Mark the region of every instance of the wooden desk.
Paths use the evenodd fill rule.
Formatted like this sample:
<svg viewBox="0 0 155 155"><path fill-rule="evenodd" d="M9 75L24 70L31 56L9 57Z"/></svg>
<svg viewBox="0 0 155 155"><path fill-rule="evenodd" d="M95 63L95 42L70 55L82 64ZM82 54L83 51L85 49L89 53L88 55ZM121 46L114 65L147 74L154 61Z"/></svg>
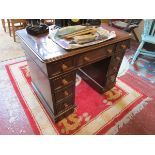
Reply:
<svg viewBox="0 0 155 155"><path fill-rule="evenodd" d="M73 112L75 107L75 85L76 73L80 74L81 77L97 91L100 93L104 93L110 89L115 85L116 78L122 59L124 55L125 51L129 46L130 35L128 33L103 25L107 30L116 30L117 37L111 40L95 45L75 50L67 51L63 49L52 41L47 35L37 37L29 36L25 30L21 30L17 31L17 36L21 39L21 43L24 48L31 74L33 87L45 106L49 113L52 117L54 121L58 121L67 116Z"/></svg>

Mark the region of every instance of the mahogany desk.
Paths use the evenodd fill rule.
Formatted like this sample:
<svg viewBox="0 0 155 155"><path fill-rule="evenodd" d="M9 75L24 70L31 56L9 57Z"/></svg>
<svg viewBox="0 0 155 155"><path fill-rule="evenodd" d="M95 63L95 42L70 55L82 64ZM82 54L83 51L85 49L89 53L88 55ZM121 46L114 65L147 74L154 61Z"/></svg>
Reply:
<svg viewBox="0 0 155 155"><path fill-rule="evenodd" d="M53 42L47 35L36 37L31 36L27 34L26 30L20 30L15 34L20 38L22 46L25 50L27 60L30 70L32 80L32 84L37 94L40 98L54 121L59 121L73 112L75 107L75 88L76 72L93 88L100 93L104 93L110 89L115 85L116 78L120 65L126 49L129 47L130 36L129 33L124 32L108 26L104 24L103 27L109 30L115 30L117 37L108 41L95 45L87 47L69 51L64 50L58 45Z"/></svg>

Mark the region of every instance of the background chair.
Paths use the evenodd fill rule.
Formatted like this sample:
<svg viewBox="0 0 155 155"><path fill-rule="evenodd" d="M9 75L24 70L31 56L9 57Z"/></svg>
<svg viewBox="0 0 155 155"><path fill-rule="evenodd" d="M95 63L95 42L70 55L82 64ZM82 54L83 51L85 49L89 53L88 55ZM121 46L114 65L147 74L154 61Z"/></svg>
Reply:
<svg viewBox="0 0 155 155"><path fill-rule="evenodd" d="M137 28L142 20L140 19L123 19L125 20L121 19L117 20L111 20L113 19L109 20L109 25L115 27L119 29L121 29L130 33L132 33L135 38L138 43L139 41L139 40L134 30L136 28Z"/></svg>
<svg viewBox="0 0 155 155"><path fill-rule="evenodd" d="M9 19L7 19L8 27L10 37L11 35L11 20Z"/></svg>
<svg viewBox="0 0 155 155"><path fill-rule="evenodd" d="M155 44L155 18L153 21L153 19L151 20L145 20L144 23L144 31L142 35L142 41L139 46L134 56L133 57L131 64L133 64L137 58L139 54L141 54L152 57L155 57L155 51L150 51L143 49L144 44L147 43Z"/></svg>
<svg viewBox="0 0 155 155"><path fill-rule="evenodd" d="M41 19L41 22L49 26L52 25L54 25L54 19Z"/></svg>
<svg viewBox="0 0 155 155"><path fill-rule="evenodd" d="M1 19L2 25L5 32L6 32L6 25L5 27L6 22L5 24L5 19Z"/></svg>
<svg viewBox="0 0 155 155"><path fill-rule="evenodd" d="M8 25L10 37L13 33L13 37L15 43L16 41L16 37L15 32L20 29L24 29L26 27L27 23L26 19L8 19L7 22L8 20Z"/></svg>
<svg viewBox="0 0 155 155"><path fill-rule="evenodd" d="M55 19L55 25L59 27L61 27L73 25L82 25L80 24L84 25L85 24L87 20L85 19Z"/></svg>

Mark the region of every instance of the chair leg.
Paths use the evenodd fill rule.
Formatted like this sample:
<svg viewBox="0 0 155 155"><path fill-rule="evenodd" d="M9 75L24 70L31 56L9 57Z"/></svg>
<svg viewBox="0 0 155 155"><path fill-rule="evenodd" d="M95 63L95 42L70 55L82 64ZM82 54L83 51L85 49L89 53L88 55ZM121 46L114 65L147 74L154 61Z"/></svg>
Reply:
<svg viewBox="0 0 155 155"><path fill-rule="evenodd" d="M131 64L135 64L134 63L140 53L141 50L144 44L144 41L142 41L139 46L136 52L133 57L132 62L131 60Z"/></svg>
<svg viewBox="0 0 155 155"><path fill-rule="evenodd" d="M12 22L12 30L14 41L15 42L16 42L15 29L14 22L12 20L11 24Z"/></svg>
<svg viewBox="0 0 155 155"><path fill-rule="evenodd" d="M11 35L11 29L10 20L8 18L7 20L9 32L10 37Z"/></svg>
<svg viewBox="0 0 155 155"><path fill-rule="evenodd" d="M139 40L134 30L132 30L132 32L137 42L139 43Z"/></svg>
<svg viewBox="0 0 155 155"><path fill-rule="evenodd" d="M15 30L13 30L13 34L14 42L16 42Z"/></svg>
<svg viewBox="0 0 155 155"><path fill-rule="evenodd" d="M3 28L4 28L5 33L6 32L5 21L4 19L1 19Z"/></svg>

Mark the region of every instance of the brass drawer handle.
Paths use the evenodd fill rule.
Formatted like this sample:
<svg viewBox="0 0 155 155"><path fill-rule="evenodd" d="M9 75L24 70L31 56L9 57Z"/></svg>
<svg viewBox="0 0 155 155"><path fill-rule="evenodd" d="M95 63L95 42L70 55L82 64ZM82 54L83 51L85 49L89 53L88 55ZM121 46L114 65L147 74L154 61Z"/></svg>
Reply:
<svg viewBox="0 0 155 155"><path fill-rule="evenodd" d="M117 59L119 62L120 58L121 57L116 57L116 61Z"/></svg>
<svg viewBox="0 0 155 155"><path fill-rule="evenodd" d="M65 90L64 92L64 96L67 97L69 94L69 92Z"/></svg>
<svg viewBox="0 0 155 155"><path fill-rule="evenodd" d="M64 71L68 69L68 66L64 64L62 64L62 70Z"/></svg>
<svg viewBox="0 0 155 155"><path fill-rule="evenodd" d="M84 60L88 62L89 61L91 60L86 56L85 55Z"/></svg>
<svg viewBox="0 0 155 155"><path fill-rule="evenodd" d="M113 50L111 49L107 49L108 53L111 54Z"/></svg>
<svg viewBox="0 0 155 155"><path fill-rule="evenodd" d="M64 103L64 107L67 108L68 106L68 104L66 103Z"/></svg>
<svg viewBox="0 0 155 155"><path fill-rule="evenodd" d="M118 70L117 69L117 67L114 67L114 71Z"/></svg>
<svg viewBox="0 0 155 155"><path fill-rule="evenodd" d="M122 49L126 49L128 47L126 45L122 44L121 47Z"/></svg>
<svg viewBox="0 0 155 155"><path fill-rule="evenodd" d="M69 82L65 79L63 79L62 82L63 85L65 86L69 84Z"/></svg>

